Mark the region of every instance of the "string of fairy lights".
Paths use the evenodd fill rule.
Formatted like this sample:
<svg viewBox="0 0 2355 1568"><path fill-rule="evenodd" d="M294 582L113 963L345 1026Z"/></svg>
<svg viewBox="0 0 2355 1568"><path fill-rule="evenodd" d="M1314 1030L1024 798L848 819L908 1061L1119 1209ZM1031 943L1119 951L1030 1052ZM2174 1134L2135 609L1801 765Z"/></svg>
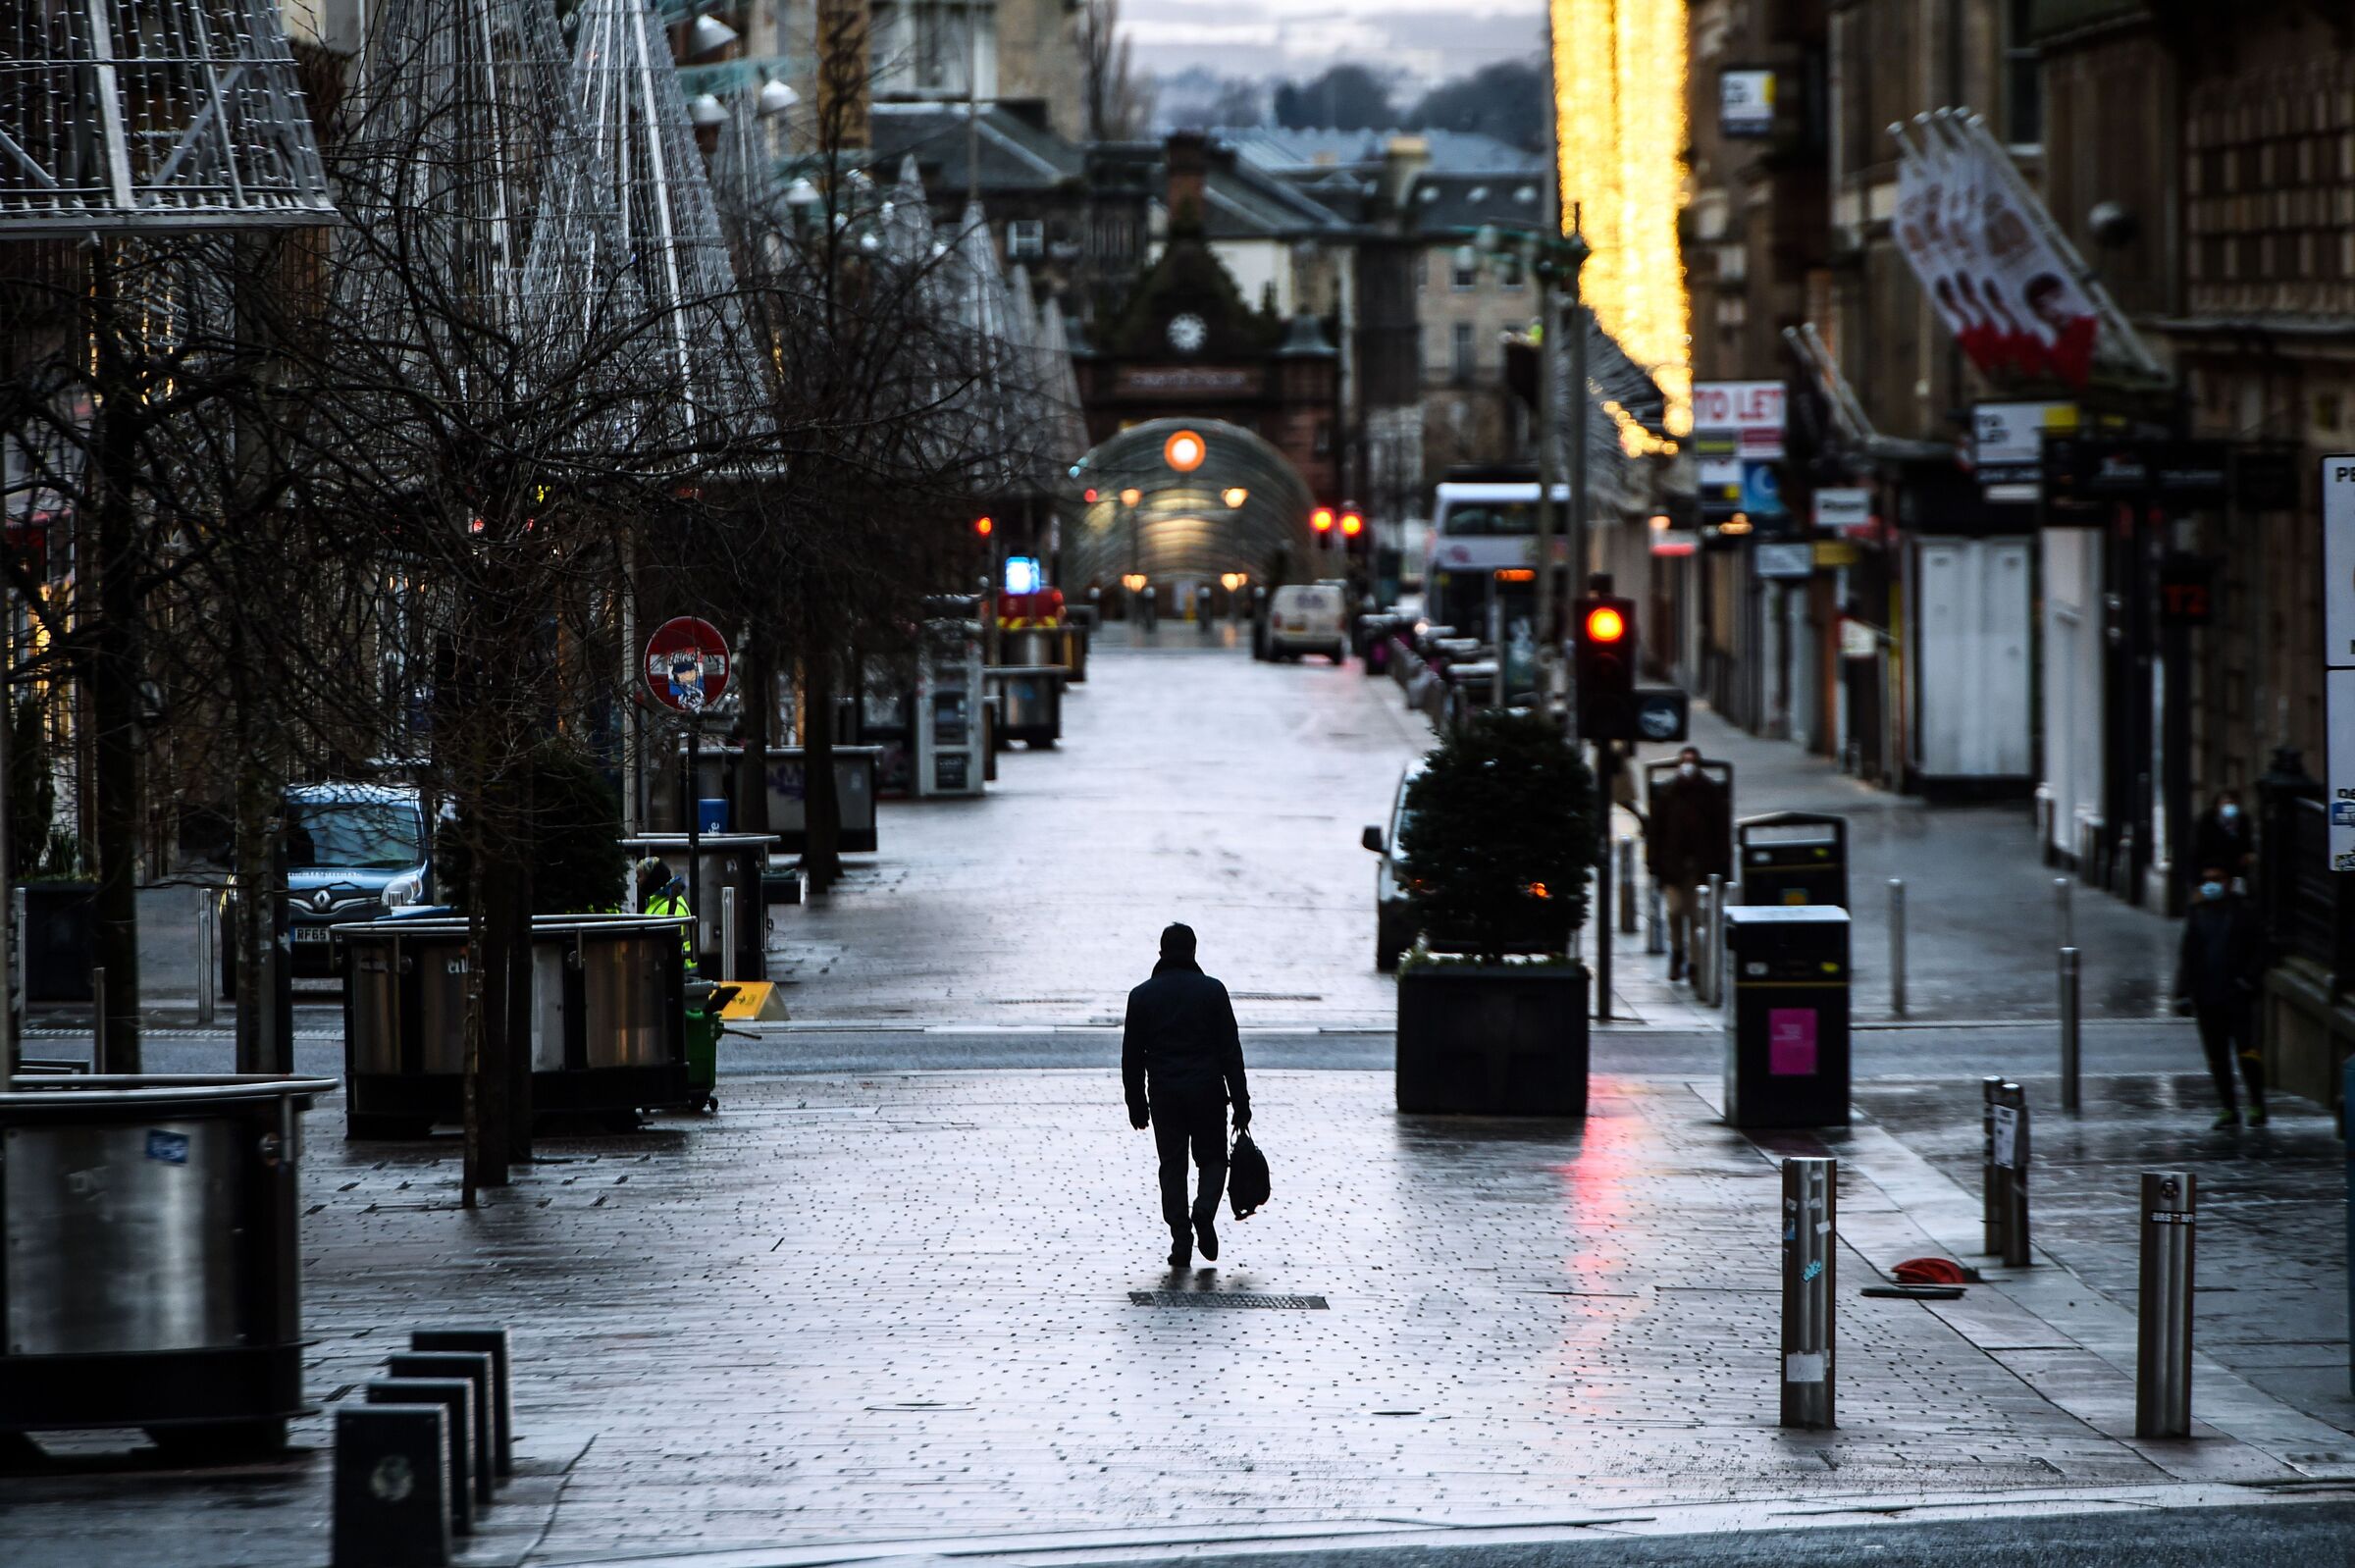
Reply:
<svg viewBox="0 0 2355 1568"><path fill-rule="evenodd" d="M1550 0L1559 179L1565 232L1574 212L1593 252L1580 277L1584 303L1634 362L1648 370L1664 396L1671 438L1690 432L1692 384L1688 299L1677 229L1684 173L1680 154L1686 141L1687 8L1683 0ZM1621 443L1631 455L1673 450L1675 446L1622 418Z"/></svg>

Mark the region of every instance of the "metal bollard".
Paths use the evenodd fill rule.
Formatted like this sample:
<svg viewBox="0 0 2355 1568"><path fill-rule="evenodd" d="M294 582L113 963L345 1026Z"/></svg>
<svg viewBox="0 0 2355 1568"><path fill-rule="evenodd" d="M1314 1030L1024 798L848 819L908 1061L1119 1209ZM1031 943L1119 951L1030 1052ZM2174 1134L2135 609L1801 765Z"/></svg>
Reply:
<svg viewBox="0 0 2355 1568"><path fill-rule="evenodd" d="M1903 1018L1908 1012L1906 961L1906 890L1903 878L1890 878L1889 883L1889 959L1891 970L1892 1013Z"/></svg>
<svg viewBox="0 0 2355 1568"><path fill-rule="evenodd" d="M1637 916L1636 864L1635 844L1632 835L1623 834L1618 838L1617 892L1619 930L1622 934L1633 935L1638 929Z"/></svg>
<svg viewBox="0 0 2355 1568"><path fill-rule="evenodd" d="M476 1419L473 1385L461 1378L394 1377L369 1382L361 1392L365 1402L372 1405L442 1405L448 1413L445 1457L450 1532L458 1537L472 1534L479 1505L489 1501L477 1495L471 1433Z"/></svg>
<svg viewBox="0 0 2355 1568"><path fill-rule="evenodd" d="M513 1419L509 1340L506 1329L480 1325L458 1325L413 1331L410 1337L411 1351L425 1353L453 1352L478 1352L491 1358L492 1388L488 1402L494 1476L499 1479L513 1476Z"/></svg>
<svg viewBox="0 0 2355 1568"><path fill-rule="evenodd" d="M1983 1252L1998 1255L2005 1250L2003 1235L2005 1211L2000 1190L1999 1167L1996 1162L1996 1107L2004 1080L2000 1075L1987 1075L1982 1078L1982 1203Z"/></svg>
<svg viewBox="0 0 2355 1568"><path fill-rule="evenodd" d="M1781 1338L1780 1426L1821 1431L1834 1427L1835 1323L1837 1258L1836 1159L1794 1157L1782 1161L1784 1243Z"/></svg>
<svg viewBox="0 0 2355 1568"><path fill-rule="evenodd" d="M2053 882L2056 906L2056 922L2057 946L2065 948L2073 945L2073 920L2070 878L2056 877Z"/></svg>
<svg viewBox="0 0 2355 1568"><path fill-rule="evenodd" d="M2029 1183L2030 1118L2022 1086L2008 1080L1999 1088L1995 1114L1996 1160L1999 1174L1998 1187L2003 1213L2001 1261L2007 1268L2030 1266Z"/></svg>
<svg viewBox="0 0 2355 1568"><path fill-rule="evenodd" d="M449 1558L448 1453L451 1434L447 1408L442 1404L344 1404L336 1413L332 1562L335 1568L441 1568Z"/></svg>
<svg viewBox="0 0 2355 1568"><path fill-rule="evenodd" d="M497 1419L492 1403L499 1391L493 1357L489 1351L411 1351L390 1354L385 1363L389 1378L395 1380L459 1380L468 1385L472 1393L466 1412L469 1424L464 1433L476 1498L486 1506L493 1502L497 1471Z"/></svg>
<svg viewBox="0 0 2355 1568"><path fill-rule="evenodd" d="M217 904L208 894L199 907L197 921L196 986L195 1024L199 1027L211 1027L216 1019L218 971L217 965Z"/></svg>
<svg viewBox="0 0 2355 1568"><path fill-rule="evenodd" d="M1653 883L1647 887L1646 904L1645 953L1648 956L1659 956L1665 952L1665 935L1661 896L1657 884Z"/></svg>
<svg viewBox="0 0 2355 1568"><path fill-rule="evenodd" d="M721 953L720 977L723 982L731 982L736 978L737 927L736 888L724 887L721 891Z"/></svg>
<svg viewBox="0 0 2355 1568"><path fill-rule="evenodd" d="M2189 1437L2193 1336L2192 1309L2197 1178L2188 1172L2144 1172L2141 1177L2140 1254L2135 1431L2138 1437Z"/></svg>
<svg viewBox="0 0 2355 1568"><path fill-rule="evenodd" d="M2059 955L2061 1089L2062 1109L2075 1115L2080 1109L2080 952L2074 946L2064 946Z"/></svg>
<svg viewBox="0 0 2355 1568"><path fill-rule="evenodd" d="M1702 934L1697 940L1697 946L1705 946L1707 955L1708 1006L1721 1006L1723 999L1723 972L1722 955L1723 927L1722 913L1726 890L1724 875L1712 873L1708 879L1706 904L1702 914Z"/></svg>
<svg viewBox="0 0 2355 1568"><path fill-rule="evenodd" d="M110 1072L106 971L105 966L94 966L90 971L93 1006L93 1044L92 1071L95 1075Z"/></svg>

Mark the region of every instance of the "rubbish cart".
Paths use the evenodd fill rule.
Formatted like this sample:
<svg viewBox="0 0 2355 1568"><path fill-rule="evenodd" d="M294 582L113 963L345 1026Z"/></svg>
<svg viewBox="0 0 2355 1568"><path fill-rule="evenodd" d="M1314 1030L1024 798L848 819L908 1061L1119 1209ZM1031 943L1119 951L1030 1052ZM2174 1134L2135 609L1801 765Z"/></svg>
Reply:
<svg viewBox="0 0 2355 1568"><path fill-rule="evenodd" d="M1783 811L1743 819L1735 830L1735 853L1745 906L1848 906L1847 825L1844 817L1823 813Z"/></svg>
<svg viewBox="0 0 2355 1568"><path fill-rule="evenodd" d="M1847 911L1829 906L1736 905L1723 911L1723 982L1728 995L1723 1086L1726 1122L1736 1127L1789 1128L1846 1125L1850 1115L1850 922Z"/></svg>
<svg viewBox="0 0 2355 1568"><path fill-rule="evenodd" d="M718 1037L725 1032L722 1011L739 993L741 987L707 980L688 981L685 988L685 1032L690 1107L707 1114L717 1112L716 1085L716 1053Z"/></svg>
<svg viewBox="0 0 2355 1568"><path fill-rule="evenodd" d="M305 1337L300 1320L297 1174L302 1112L338 1086L333 1078L263 1075L77 1075L0 1077L0 1432L138 1427L164 1447L210 1459L282 1448L288 1419L311 1413L302 1389Z"/></svg>

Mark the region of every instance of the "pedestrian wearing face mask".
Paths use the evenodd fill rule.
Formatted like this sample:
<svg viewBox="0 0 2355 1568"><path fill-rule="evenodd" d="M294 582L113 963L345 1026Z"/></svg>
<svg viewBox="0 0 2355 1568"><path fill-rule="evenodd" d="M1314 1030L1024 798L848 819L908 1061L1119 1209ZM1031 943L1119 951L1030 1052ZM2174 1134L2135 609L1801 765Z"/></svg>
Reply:
<svg viewBox="0 0 2355 1568"><path fill-rule="evenodd" d="M2202 866L2222 866L2237 891L2245 891L2245 879L2253 866L2254 851L2253 824L2232 789L2217 791L2206 810L2197 818L2194 828L2194 862Z"/></svg>
<svg viewBox="0 0 2355 1568"><path fill-rule="evenodd" d="M2197 898L2184 920L2174 991L2178 1009L2193 1014L2222 1108L2213 1125L2231 1128L2241 1119L2235 1096L2234 1059L2249 1096L2248 1125L2262 1126L2268 1120L2264 1099L2263 1066L2254 1027L2254 1004L2264 971L2263 939L2254 914L2230 886L2224 865L2213 862L2204 870Z"/></svg>
<svg viewBox="0 0 2355 1568"><path fill-rule="evenodd" d="M1688 746L1681 751L1676 774L1652 789L1649 820L1647 826L1647 865L1657 884L1666 916L1670 956L1668 977L1672 982L1687 977L1689 949L1698 903L1698 889L1712 875L1731 876L1730 807L1725 790L1701 771L1700 751Z"/></svg>

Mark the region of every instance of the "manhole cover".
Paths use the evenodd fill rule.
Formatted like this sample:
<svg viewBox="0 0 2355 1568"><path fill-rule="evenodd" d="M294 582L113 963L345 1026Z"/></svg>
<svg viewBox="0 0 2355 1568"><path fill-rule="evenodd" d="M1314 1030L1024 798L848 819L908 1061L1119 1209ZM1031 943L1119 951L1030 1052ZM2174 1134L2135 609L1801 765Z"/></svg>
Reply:
<svg viewBox="0 0 2355 1568"><path fill-rule="evenodd" d="M1230 993L1232 1000L1270 1002L1318 1002L1324 999L1321 993L1282 993L1237 991Z"/></svg>
<svg viewBox="0 0 2355 1568"><path fill-rule="evenodd" d="M1228 1291L1190 1291L1160 1289L1130 1291L1131 1304L1160 1307L1227 1309L1329 1310L1328 1300L1320 1295L1264 1294Z"/></svg>

